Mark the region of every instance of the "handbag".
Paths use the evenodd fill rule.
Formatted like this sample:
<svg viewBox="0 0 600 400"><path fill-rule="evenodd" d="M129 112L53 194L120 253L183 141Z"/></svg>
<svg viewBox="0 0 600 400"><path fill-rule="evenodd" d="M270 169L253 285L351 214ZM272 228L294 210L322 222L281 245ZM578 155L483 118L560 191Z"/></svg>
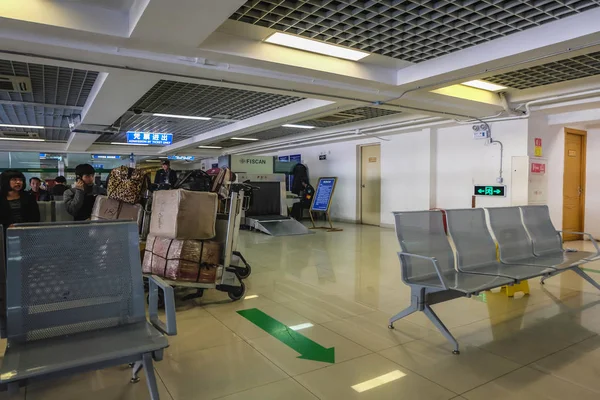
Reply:
<svg viewBox="0 0 600 400"><path fill-rule="evenodd" d="M139 203L143 191L149 180L146 172L140 169L132 168L125 166L121 166L112 170L109 177L107 190L109 198L131 204L135 204Z"/></svg>

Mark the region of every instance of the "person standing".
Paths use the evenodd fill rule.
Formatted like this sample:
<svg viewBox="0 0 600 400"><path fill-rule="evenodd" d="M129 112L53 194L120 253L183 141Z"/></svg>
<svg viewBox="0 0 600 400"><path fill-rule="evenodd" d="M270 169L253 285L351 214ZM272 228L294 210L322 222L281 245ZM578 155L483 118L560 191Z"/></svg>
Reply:
<svg viewBox="0 0 600 400"><path fill-rule="evenodd" d="M97 195L103 194L101 188L94 184L95 180L95 169L89 164L80 164L75 168L76 176L76 181L75 186L64 191L64 200L66 209L69 214L73 216L75 221L82 221L90 219Z"/></svg>
<svg viewBox="0 0 600 400"><path fill-rule="evenodd" d="M36 177L32 177L29 182L31 189L27 192L34 197L36 201L51 201L52 199L48 191L42 189L41 186L42 183L40 178Z"/></svg>
<svg viewBox="0 0 600 400"><path fill-rule="evenodd" d="M67 181L65 177L63 176L57 176L55 179L55 186L51 188L50 192L52 196L63 196L65 191L69 188L66 185Z"/></svg>
<svg viewBox="0 0 600 400"><path fill-rule="evenodd" d="M40 222L40 214L38 204L34 197L25 191L25 177L20 171L14 170L7 170L0 175L0 222L5 230L12 225L17 223Z"/></svg>
<svg viewBox="0 0 600 400"><path fill-rule="evenodd" d="M170 160L162 160L162 169L156 172L154 183L160 185L167 185L172 186L176 183L177 179L177 174L174 170L170 169Z"/></svg>

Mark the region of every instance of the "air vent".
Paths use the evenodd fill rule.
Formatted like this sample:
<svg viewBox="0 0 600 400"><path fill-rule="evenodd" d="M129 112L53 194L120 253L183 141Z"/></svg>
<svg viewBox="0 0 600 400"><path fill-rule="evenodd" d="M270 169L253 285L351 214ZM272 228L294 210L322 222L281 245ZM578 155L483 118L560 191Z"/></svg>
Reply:
<svg viewBox="0 0 600 400"><path fill-rule="evenodd" d="M1 137L12 138L39 138L39 134L36 132L27 132L7 131L0 131L0 135Z"/></svg>
<svg viewBox="0 0 600 400"><path fill-rule="evenodd" d="M0 75L0 91L11 91L23 93L29 93L32 91L31 82L30 78L26 77Z"/></svg>
<svg viewBox="0 0 600 400"><path fill-rule="evenodd" d="M337 114L333 114L313 119L315 121L323 122L328 123L339 123L345 121L353 120L354 119L361 118L362 116L354 114L346 113L335 113Z"/></svg>

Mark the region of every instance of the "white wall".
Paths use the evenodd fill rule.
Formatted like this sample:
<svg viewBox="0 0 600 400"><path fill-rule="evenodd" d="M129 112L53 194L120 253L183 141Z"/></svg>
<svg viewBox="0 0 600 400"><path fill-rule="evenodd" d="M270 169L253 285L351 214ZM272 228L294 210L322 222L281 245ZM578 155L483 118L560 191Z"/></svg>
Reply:
<svg viewBox="0 0 600 400"><path fill-rule="evenodd" d="M600 149L600 129L588 130L587 143L586 172L586 190L585 221L585 231L592 234L595 238L600 239Z"/></svg>

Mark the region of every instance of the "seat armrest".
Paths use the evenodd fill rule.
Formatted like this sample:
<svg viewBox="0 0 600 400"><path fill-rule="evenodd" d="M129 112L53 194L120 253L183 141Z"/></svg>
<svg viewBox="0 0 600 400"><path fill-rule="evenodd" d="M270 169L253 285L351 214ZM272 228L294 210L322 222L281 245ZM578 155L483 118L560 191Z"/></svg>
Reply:
<svg viewBox="0 0 600 400"><path fill-rule="evenodd" d="M583 232L565 231L557 231L560 233L564 235L565 234L573 234L582 235L586 237L591 241L594 246L596 251L596 255L593 257L600 256L600 248L598 244L591 234Z"/></svg>
<svg viewBox="0 0 600 400"><path fill-rule="evenodd" d="M402 257L409 257L426 260L430 261L433 265L440 281L440 287L447 290L448 288L446 281L439 267L437 259L434 257L430 257L404 252L399 252L398 254L400 258L401 262L402 269L402 274L406 282L410 284L410 279L408 276L405 263L402 262Z"/></svg>
<svg viewBox="0 0 600 400"><path fill-rule="evenodd" d="M163 280L155 276L148 277L149 289L149 310L150 322L158 329L162 332L170 336L177 334L176 321L176 314L173 288ZM162 290L164 299L165 314L166 324L159 319L158 312L158 292L159 288Z"/></svg>

